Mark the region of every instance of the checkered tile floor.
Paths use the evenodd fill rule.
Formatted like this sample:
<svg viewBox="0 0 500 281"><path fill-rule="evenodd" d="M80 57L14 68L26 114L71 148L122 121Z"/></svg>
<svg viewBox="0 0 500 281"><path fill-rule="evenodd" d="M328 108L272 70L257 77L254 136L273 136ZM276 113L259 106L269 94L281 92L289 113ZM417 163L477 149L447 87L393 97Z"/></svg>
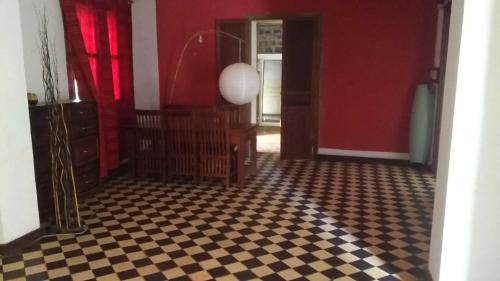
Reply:
<svg viewBox="0 0 500 281"><path fill-rule="evenodd" d="M26 249L22 255L2 258L3 280L250 280L418 280L423 276L428 254L431 219L434 177L412 168L376 163L313 161L279 161L278 154L260 154L258 160L259 174L251 178L245 188L232 187L227 189L216 183L194 186L187 181L179 181L166 185L152 180L135 183L123 177L111 179L106 185L104 191L82 203L81 209L84 220L90 229L87 234L75 237L45 238L41 244Z"/></svg>

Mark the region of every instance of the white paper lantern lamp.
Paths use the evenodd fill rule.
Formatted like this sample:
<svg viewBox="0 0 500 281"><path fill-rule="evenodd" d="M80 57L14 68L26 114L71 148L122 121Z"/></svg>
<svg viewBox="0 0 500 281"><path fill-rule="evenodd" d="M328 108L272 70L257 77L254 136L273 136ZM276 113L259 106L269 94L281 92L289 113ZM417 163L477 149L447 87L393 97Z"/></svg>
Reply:
<svg viewBox="0 0 500 281"><path fill-rule="evenodd" d="M260 86L260 79L258 73L253 67L245 63L235 63L226 67L222 72L219 78L219 88L223 97L231 103L241 105L249 103L258 95Z"/></svg>

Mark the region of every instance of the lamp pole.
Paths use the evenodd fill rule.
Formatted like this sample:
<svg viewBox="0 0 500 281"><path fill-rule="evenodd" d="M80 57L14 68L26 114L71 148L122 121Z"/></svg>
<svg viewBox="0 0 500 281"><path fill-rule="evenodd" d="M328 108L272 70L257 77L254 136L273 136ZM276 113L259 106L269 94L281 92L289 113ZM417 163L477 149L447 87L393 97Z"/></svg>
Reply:
<svg viewBox="0 0 500 281"><path fill-rule="evenodd" d="M239 62L241 62L241 55L242 45L245 41L242 39L229 33L223 31L212 29L201 31L195 33L188 39L184 45L179 58L177 62L176 68L173 79L171 88L170 90L168 103L171 104L173 99L176 83L180 68L182 64L184 56L188 47L192 41L198 38L200 44L203 42L202 35L207 34L217 34L221 35L237 40L239 44Z"/></svg>

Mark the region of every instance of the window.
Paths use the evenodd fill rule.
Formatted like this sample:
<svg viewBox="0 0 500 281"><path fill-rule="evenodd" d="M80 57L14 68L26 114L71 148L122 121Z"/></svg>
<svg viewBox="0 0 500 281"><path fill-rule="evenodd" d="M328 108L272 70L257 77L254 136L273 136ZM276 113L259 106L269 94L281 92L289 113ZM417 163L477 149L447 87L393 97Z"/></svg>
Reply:
<svg viewBox="0 0 500 281"><path fill-rule="evenodd" d="M96 13L96 10L92 3L84 3L80 2L76 4L76 10L79 23L80 23L82 35L94 82L95 87L99 89L99 81L98 77L99 73L98 68L102 54L102 48L109 48L114 96L115 100L120 100L120 74L119 61L118 46L117 23L116 12L113 8L106 12L106 22L109 46L99 46L99 29L98 31L99 26ZM75 87L75 98L78 96L77 91L77 87Z"/></svg>
<svg viewBox="0 0 500 281"><path fill-rule="evenodd" d="M107 12L107 21L109 44L109 49L111 57L111 61L113 81L114 94L115 100L120 100L120 80L119 61L118 46L117 27L116 12L114 9Z"/></svg>
<svg viewBox="0 0 500 281"><path fill-rule="evenodd" d="M96 31L97 24L97 20L94 7L90 4L76 3L76 9L77 15L81 28L82 35L86 50L95 85L98 86L97 67L97 29Z"/></svg>

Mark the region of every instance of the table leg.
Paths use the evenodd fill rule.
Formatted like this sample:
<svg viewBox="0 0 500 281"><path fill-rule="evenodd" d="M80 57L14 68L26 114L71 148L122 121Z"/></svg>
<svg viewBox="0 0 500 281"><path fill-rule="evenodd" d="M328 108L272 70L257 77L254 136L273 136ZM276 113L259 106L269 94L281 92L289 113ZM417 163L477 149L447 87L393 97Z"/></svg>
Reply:
<svg viewBox="0 0 500 281"><path fill-rule="evenodd" d="M245 162L244 164L245 158L245 142L240 140L238 146L237 165L237 185L239 186L243 186L245 175Z"/></svg>
<svg viewBox="0 0 500 281"><path fill-rule="evenodd" d="M251 174L254 175L256 174L257 166L257 141L256 134L253 134L251 138Z"/></svg>

